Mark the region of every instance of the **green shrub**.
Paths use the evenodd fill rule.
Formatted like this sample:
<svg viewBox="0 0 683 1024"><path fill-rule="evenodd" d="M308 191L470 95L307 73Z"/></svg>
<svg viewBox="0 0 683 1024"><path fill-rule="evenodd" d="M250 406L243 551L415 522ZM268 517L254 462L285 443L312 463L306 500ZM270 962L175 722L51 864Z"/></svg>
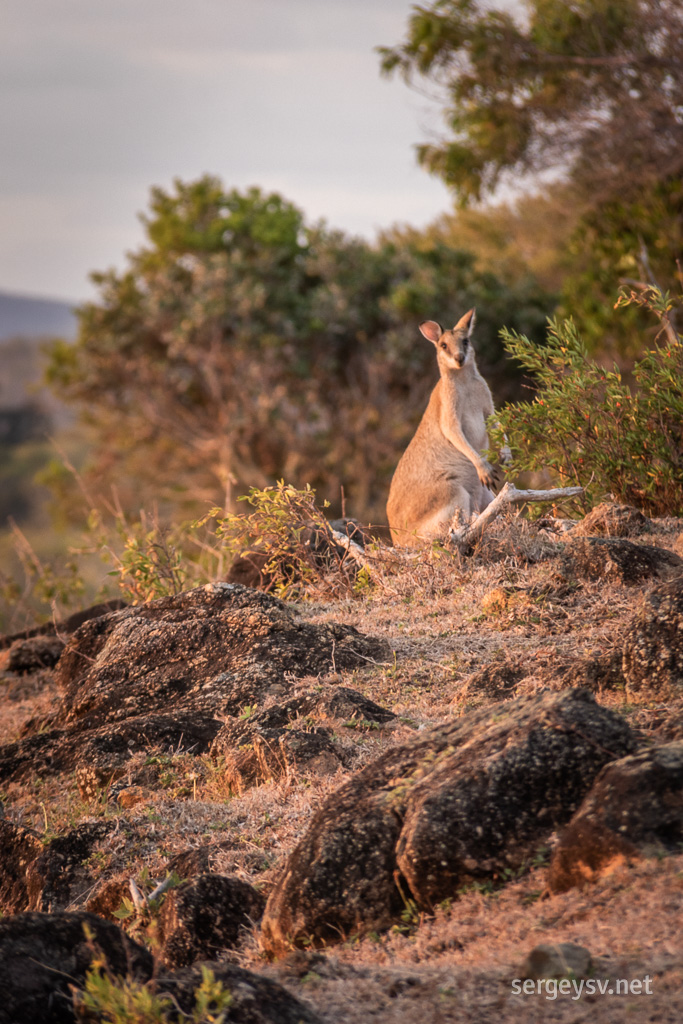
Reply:
<svg viewBox="0 0 683 1024"><path fill-rule="evenodd" d="M504 433L512 454L512 472L549 471L563 484L583 485L590 505L609 498L632 504L653 515L683 515L683 343L673 329L668 314L674 302L654 287L641 293L623 293L617 305L637 304L646 307L660 318L665 342L648 350L633 369L634 387L625 383L617 367L608 370L590 358L572 320L550 320L547 344L540 348L524 336L505 330L501 333L506 351L535 378L537 391L530 401L503 406L490 430L492 449L503 444Z"/></svg>

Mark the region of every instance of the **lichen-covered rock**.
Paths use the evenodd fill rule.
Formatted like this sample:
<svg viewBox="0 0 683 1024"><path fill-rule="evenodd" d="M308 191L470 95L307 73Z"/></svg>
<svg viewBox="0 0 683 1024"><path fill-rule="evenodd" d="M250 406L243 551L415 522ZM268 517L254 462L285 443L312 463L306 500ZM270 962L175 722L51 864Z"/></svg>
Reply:
<svg viewBox="0 0 683 1024"><path fill-rule="evenodd" d="M57 668L56 681L63 695L63 725L78 722L91 727L157 711L197 711L209 716L237 714L243 705L261 701L266 694L286 693L285 673L300 677L329 670L333 665L349 668L363 664L363 656L376 656L381 645L351 627L331 624L320 626L300 622L286 605L270 595L228 583L210 585L86 622L70 639Z"/></svg>
<svg viewBox="0 0 683 1024"><path fill-rule="evenodd" d="M103 786L120 777L132 751L180 744L201 754L216 736L226 715L237 716L245 705L262 704L265 699L289 696L294 678L363 665L367 659L384 656L384 645L348 626L329 624L319 626L300 622L284 603L271 596L235 585L217 584L88 620L71 637L54 672L63 699L50 729L0 748L0 781L20 780L33 773L45 775L74 770L84 798L92 799Z"/></svg>
<svg viewBox="0 0 683 1024"><path fill-rule="evenodd" d="M153 962L151 954L124 934L117 926L89 913L71 913L45 914L31 912L0 919L0 963L2 971L2 997L0 1001L0 1024L72 1024L76 1019L73 1008L72 987L81 987L95 957L103 958L105 966L113 975L145 982L152 976ZM86 938L84 926L89 930L93 940Z"/></svg>
<svg viewBox="0 0 683 1024"><path fill-rule="evenodd" d="M652 529L652 523L641 511L632 506L615 504L608 502L603 502L593 509L573 528L572 536L605 536L619 538L639 535L648 532Z"/></svg>
<svg viewBox="0 0 683 1024"><path fill-rule="evenodd" d="M176 748L180 745L197 753L204 753L223 724L219 720L189 710L184 712L153 713L86 730L79 724L30 736L0 748L0 781L15 781L36 775L47 776L67 771L74 772L82 797L89 800L95 799L100 791L125 774L130 755L142 750Z"/></svg>
<svg viewBox="0 0 683 1024"><path fill-rule="evenodd" d="M287 862L266 906L262 927L264 949L273 953L310 940L335 941L345 934L388 927L411 898L426 909L457 891L467 881L494 877L521 864L552 831L569 819L604 764L634 750L632 731L620 716L597 705L588 691L576 690L561 694L545 693L504 703L492 710L478 710L427 730L408 743L392 749L357 774L325 801Z"/></svg>
<svg viewBox="0 0 683 1024"><path fill-rule="evenodd" d="M602 579L633 585L652 579L665 578L673 572L683 570L683 559L668 549L634 543L622 538L576 536L572 535L566 545L563 557L566 573L593 580Z"/></svg>
<svg viewBox="0 0 683 1024"><path fill-rule="evenodd" d="M271 980L234 965L222 963L209 963L203 966L211 970L214 977L230 995L229 1016L225 1019L232 1024L322 1024L319 1016L293 996L282 986ZM179 1010L179 1020L190 1020L196 1004L195 993L202 983L202 968L198 966L180 969L159 978L156 987L157 993L170 995Z"/></svg>
<svg viewBox="0 0 683 1024"><path fill-rule="evenodd" d="M683 574L651 591L644 599L626 635L624 642L622 664L628 699L634 702L674 699L683 696Z"/></svg>
<svg viewBox="0 0 683 1024"><path fill-rule="evenodd" d="M260 919L266 901L253 886L236 878L215 874L202 874L182 884L169 892L164 901L158 920L159 935L161 942L161 958L169 967L185 967L201 959L215 959L221 951L235 947L240 939L242 931Z"/></svg>
<svg viewBox="0 0 683 1024"><path fill-rule="evenodd" d="M254 736L268 730L284 729L304 720L313 718L317 721L329 721L340 724L351 723L355 726L364 722L381 725L397 720L396 716L356 691L345 687L328 685L298 694L286 701L276 703L245 718L229 718L217 734L211 745L211 755L217 757L233 751L239 746L253 741Z"/></svg>
<svg viewBox="0 0 683 1024"><path fill-rule="evenodd" d="M678 851L683 843L683 742L674 742L650 748L612 762L603 769L581 806L560 836L549 866L549 884L554 891L564 891L574 886L582 886L636 856Z"/></svg>

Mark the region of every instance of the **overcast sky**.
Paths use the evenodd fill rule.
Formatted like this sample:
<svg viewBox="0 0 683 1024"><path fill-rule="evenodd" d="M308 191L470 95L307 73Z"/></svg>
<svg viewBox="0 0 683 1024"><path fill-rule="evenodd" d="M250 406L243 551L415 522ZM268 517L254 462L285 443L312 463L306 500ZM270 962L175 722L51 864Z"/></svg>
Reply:
<svg viewBox="0 0 683 1024"><path fill-rule="evenodd" d="M146 209L151 185L170 186L175 176L190 181L207 172L218 175L228 188L256 185L283 193L313 220L324 217L330 225L372 238L377 229L399 222L422 226L451 206L446 188L415 165L414 145L440 130L439 105L406 87L399 78L380 78L377 45L392 45L404 39L411 0L1 0L0 51L0 289L78 301L93 294L88 272L124 266L126 252L140 245L143 233L136 214Z"/></svg>

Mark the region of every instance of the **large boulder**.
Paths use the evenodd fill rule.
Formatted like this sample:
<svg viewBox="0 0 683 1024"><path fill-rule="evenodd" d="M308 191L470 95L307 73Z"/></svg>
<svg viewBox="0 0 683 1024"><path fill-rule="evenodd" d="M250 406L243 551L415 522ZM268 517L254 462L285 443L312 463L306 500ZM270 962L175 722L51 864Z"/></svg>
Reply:
<svg viewBox="0 0 683 1024"><path fill-rule="evenodd" d="M582 886L636 856L678 852L683 842L683 742L674 742L650 748L612 762L603 769L581 806L560 836L549 866L549 885L555 891L564 891L574 886Z"/></svg>
<svg viewBox="0 0 683 1024"><path fill-rule="evenodd" d="M194 711L210 717L237 714L243 705L261 701L265 695L286 693L286 673L298 677L329 671L332 667L355 668L384 648L376 641L370 640L352 627L330 624L318 626L301 622L285 604L272 596L233 584L212 584L86 622L70 639L57 667L56 682L63 695L63 724L99 725L157 711Z"/></svg>
<svg viewBox="0 0 683 1024"><path fill-rule="evenodd" d="M54 673L62 703L48 730L0 748L0 781L20 780L32 774L46 775L76 770L82 794L88 799L123 772L132 751L182 745L199 753L206 751L227 716L237 716L246 705L262 705L265 699L289 696L294 678L360 666L385 654L384 645L349 626L332 624L318 625L301 622L289 607L272 596L233 584L212 584L182 594L89 619L71 635Z"/></svg>
<svg viewBox="0 0 683 1024"><path fill-rule="evenodd" d="M153 974L153 960L150 953L123 933L117 926L90 913L61 913L57 914L25 913L0 919L0 963L2 971L2 998L0 1002L0 1024L72 1024L75 1020L71 986L82 987L95 958L102 961L112 975L146 982Z"/></svg>
<svg viewBox="0 0 683 1024"><path fill-rule="evenodd" d="M428 729L410 742L387 752L326 800L288 860L269 899L262 924L262 944L273 954L302 942L337 940L345 934L388 927L411 899L421 908L430 908L472 880L502 877L507 869L520 867L554 829L568 821L603 765L634 750L634 737L621 716L599 706L588 691L576 690L561 694L545 693L504 703L492 710L482 709Z"/></svg>
<svg viewBox="0 0 683 1024"><path fill-rule="evenodd" d="M683 574L655 588L645 597L625 637L623 648L622 665L628 699L634 702L675 699L683 696Z"/></svg>

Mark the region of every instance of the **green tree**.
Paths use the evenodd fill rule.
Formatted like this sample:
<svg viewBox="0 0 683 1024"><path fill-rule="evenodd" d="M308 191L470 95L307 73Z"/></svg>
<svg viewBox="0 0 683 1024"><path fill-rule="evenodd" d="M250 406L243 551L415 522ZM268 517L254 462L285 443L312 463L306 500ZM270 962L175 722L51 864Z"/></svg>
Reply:
<svg viewBox="0 0 683 1024"><path fill-rule="evenodd" d="M445 180L462 206L491 197L501 183L533 188L541 171L562 177L564 191L569 183L578 220L570 245L570 266L563 307L578 319L593 344L608 329L624 348L628 332L643 321L623 320L618 327L608 310L622 278L643 278L671 290L677 283L676 263L683 227L680 182L683 160L683 8L677 0L526 0L520 13L493 9L480 0L439 0L427 7L415 7L404 44L381 50L384 71L400 70L409 81L425 77L444 89L447 135L443 141L418 146L418 157L422 165Z"/></svg>
<svg viewBox="0 0 683 1024"><path fill-rule="evenodd" d="M95 440L88 480L103 486L116 482L122 504L129 507L148 499L232 506L236 495L283 478L297 487L309 484L338 510L341 485L351 513L381 521L389 477L425 405L436 376L432 348L420 339L416 324L427 318L454 319L471 304L479 307L478 346L483 364L505 394L509 383L498 332L503 322L539 338L553 300L529 278L508 286L491 273L477 271L474 258L444 238L408 231L389 231L374 246L319 225L307 225L298 209L278 195L226 190L217 178L206 177L190 184L176 181L172 192L153 189L150 213L143 217L148 243L130 257L125 271L93 275L100 297L79 310L80 332L76 346L54 346L48 375L60 394L76 403Z"/></svg>

